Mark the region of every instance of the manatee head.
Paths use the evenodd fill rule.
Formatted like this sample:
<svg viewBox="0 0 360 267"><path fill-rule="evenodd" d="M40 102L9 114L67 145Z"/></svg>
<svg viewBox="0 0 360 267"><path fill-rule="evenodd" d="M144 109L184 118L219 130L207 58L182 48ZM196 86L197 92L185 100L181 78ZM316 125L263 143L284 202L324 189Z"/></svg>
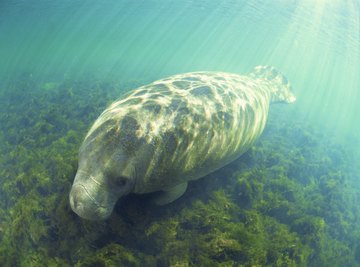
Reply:
<svg viewBox="0 0 360 267"><path fill-rule="evenodd" d="M90 220L101 220L109 217L118 199L122 196L131 192L135 184L135 171L131 157L123 144L124 140L130 140L126 136L126 130L123 134L116 120L109 120L97 126L95 124L86 137L80 149L79 156L79 165L69 197L72 210L81 217Z"/></svg>

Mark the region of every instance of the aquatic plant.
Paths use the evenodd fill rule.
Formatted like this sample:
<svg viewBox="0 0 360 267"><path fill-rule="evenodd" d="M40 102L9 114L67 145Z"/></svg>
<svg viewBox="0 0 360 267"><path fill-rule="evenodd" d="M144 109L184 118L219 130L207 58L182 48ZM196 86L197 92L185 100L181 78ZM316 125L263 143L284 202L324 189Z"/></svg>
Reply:
<svg viewBox="0 0 360 267"><path fill-rule="evenodd" d="M158 208L148 201L152 197L131 195L119 201L111 218L103 222L91 222L81 219L71 211L68 202L68 194L76 171L78 149L86 132L93 121L105 107L121 93L137 84L120 84L90 80L36 83L29 75L24 75L0 92L0 123L2 127L0 134L0 260L1 266L203 266L326 266L330 263L335 266L355 266L360 264L360 227L357 223L360 217L358 189L359 165L353 164L357 154L331 140L327 135L300 121L289 122L283 113L273 110L265 133L252 149L233 163L201 180L191 183L184 197L169 205Z"/></svg>

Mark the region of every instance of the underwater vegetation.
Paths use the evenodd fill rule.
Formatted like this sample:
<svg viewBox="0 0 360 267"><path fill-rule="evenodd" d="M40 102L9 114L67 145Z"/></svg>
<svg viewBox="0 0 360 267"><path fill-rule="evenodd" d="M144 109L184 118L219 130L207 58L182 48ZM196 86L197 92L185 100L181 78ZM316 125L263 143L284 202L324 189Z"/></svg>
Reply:
<svg viewBox="0 0 360 267"><path fill-rule="evenodd" d="M123 83L101 82L90 79L57 83L36 82L29 76L23 75L0 91L0 266L330 266L360 266L360 261L359 188L360 164L355 152L344 146L337 144L329 134L294 119L290 121L280 115L285 106L272 109L266 130L254 147L239 159L222 169L198 181L190 183L188 190L183 197L171 204L161 207L155 206L148 201L150 196L139 196L131 195L120 200L109 220L98 222L84 221L70 210L68 196L76 170L78 149L88 129L104 108L122 93L137 86L139 82Z"/></svg>

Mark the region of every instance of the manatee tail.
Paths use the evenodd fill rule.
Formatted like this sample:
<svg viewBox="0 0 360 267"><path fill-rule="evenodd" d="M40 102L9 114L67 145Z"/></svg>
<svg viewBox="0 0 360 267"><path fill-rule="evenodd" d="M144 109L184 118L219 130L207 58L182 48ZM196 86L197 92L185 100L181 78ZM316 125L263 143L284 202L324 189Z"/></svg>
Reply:
<svg viewBox="0 0 360 267"><path fill-rule="evenodd" d="M256 66L253 71L248 75L251 77L257 79L261 79L266 81L270 84L271 96L271 102L284 102L291 103L295 101L296 99L295 95L292 93L292 89L290 84L283 74L282 74L273 67L271 66Z"/></svg>

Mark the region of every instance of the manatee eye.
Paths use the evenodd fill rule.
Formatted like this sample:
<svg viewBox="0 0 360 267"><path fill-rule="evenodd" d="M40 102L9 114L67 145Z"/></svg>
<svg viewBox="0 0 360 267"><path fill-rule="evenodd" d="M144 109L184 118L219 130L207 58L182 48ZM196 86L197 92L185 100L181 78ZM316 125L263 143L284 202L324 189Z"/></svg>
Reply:
<svg viewBox="0 0 360 267"><path fill-rule="evenodd" d="M120 176L118 177L117 177L113 179L113 183L114 185L119 187L123 187L127 184L128 180L128 178L126 177Z"/></svg>

